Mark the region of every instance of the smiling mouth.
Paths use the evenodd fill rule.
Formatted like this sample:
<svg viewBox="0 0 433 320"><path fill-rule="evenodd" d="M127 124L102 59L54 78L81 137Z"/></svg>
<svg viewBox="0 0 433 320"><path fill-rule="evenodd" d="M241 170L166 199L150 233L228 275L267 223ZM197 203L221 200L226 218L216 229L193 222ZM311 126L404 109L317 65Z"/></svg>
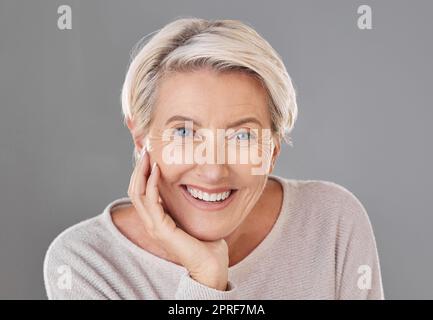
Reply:
<svg viewBox="0 0 433 320"><path fill-rule="evenodd" d="M206 192L190 185L186 185L182 184L181 187L185 196L186 196L191 203L198 205L201 209L206 208L211 208L220 209L224 207L230 202L237 191L237 189L230 189L228 188L215 190L216 192Z"/></svg>

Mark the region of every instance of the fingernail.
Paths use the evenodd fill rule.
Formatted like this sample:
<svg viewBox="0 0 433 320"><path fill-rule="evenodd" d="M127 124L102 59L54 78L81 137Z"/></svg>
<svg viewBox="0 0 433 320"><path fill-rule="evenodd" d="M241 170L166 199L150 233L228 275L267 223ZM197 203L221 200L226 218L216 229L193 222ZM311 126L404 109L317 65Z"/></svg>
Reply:
<svg viewBox="0 0 433 320"><path fill-rule="evenodd" d="M153 173L157 164L155 161L152 166L152 171Z"/></svg>
<svg viewBox="0 0 433 320"><path fill-rule="evenodd" d="M140 158L142 158L146 152L146 148L144 147L143 147L140 154Z"/></svg>

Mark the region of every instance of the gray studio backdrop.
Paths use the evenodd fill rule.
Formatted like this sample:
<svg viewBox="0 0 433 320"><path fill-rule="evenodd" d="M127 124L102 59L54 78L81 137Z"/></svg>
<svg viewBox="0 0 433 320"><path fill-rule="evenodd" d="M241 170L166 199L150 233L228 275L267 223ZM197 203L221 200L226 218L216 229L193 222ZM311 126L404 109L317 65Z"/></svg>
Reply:
<svg viewBox="0 0 433 320"><path fill-rule="evenodd" d="M377 241L386 299L433 298L433 262L432 169L432 138L433 5L431 1L238 1L71 1L34 1L0 0L0 299L45 299L42 270L43 257L50 242L64 229L80 221L98 215L109 202L126 194L132 168L132 143L127 128L123 126L119 96L131 49L140 38L178 17L231 18L246 21L266 38L282 56L298 92L299 117L292 135L294 148L285 145L275 173L289 178L330 180L348 188L361 200L369 215ZM57 27L57 7L69 4L72 10L72 30L62 30ZM372 29L359 30L357 8L363 4L370 5L372 10Z"/></svg>

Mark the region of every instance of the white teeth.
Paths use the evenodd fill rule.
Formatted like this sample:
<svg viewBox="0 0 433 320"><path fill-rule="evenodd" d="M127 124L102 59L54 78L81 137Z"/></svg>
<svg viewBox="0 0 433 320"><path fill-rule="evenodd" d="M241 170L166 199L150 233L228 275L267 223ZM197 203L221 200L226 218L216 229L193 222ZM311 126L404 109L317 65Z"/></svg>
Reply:
<svg viewBox="0 0 433 320"><path fill-rule="evenodd" d="M208 201L212 202L226 200L224 199L228 198L232 191L228 191L220 193L215 193L209 194L193 188L187 186L187 189L190 194L195 198L202 199L200 200Z"/></svg>

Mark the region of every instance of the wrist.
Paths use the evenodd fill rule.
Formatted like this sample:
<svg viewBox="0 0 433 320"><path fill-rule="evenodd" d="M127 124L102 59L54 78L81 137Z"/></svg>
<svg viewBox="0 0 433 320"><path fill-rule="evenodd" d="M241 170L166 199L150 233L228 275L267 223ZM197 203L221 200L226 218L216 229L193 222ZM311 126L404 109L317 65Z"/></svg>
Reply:
<svg viewBox="0 0 433 320"><path fill-rule="evenodd" d="M204 285L217 290L222 291L227 291L228 287L228 274L224 273L205 273L207 274L190 272L190 275L195 281L199 282Z"/></svg>

